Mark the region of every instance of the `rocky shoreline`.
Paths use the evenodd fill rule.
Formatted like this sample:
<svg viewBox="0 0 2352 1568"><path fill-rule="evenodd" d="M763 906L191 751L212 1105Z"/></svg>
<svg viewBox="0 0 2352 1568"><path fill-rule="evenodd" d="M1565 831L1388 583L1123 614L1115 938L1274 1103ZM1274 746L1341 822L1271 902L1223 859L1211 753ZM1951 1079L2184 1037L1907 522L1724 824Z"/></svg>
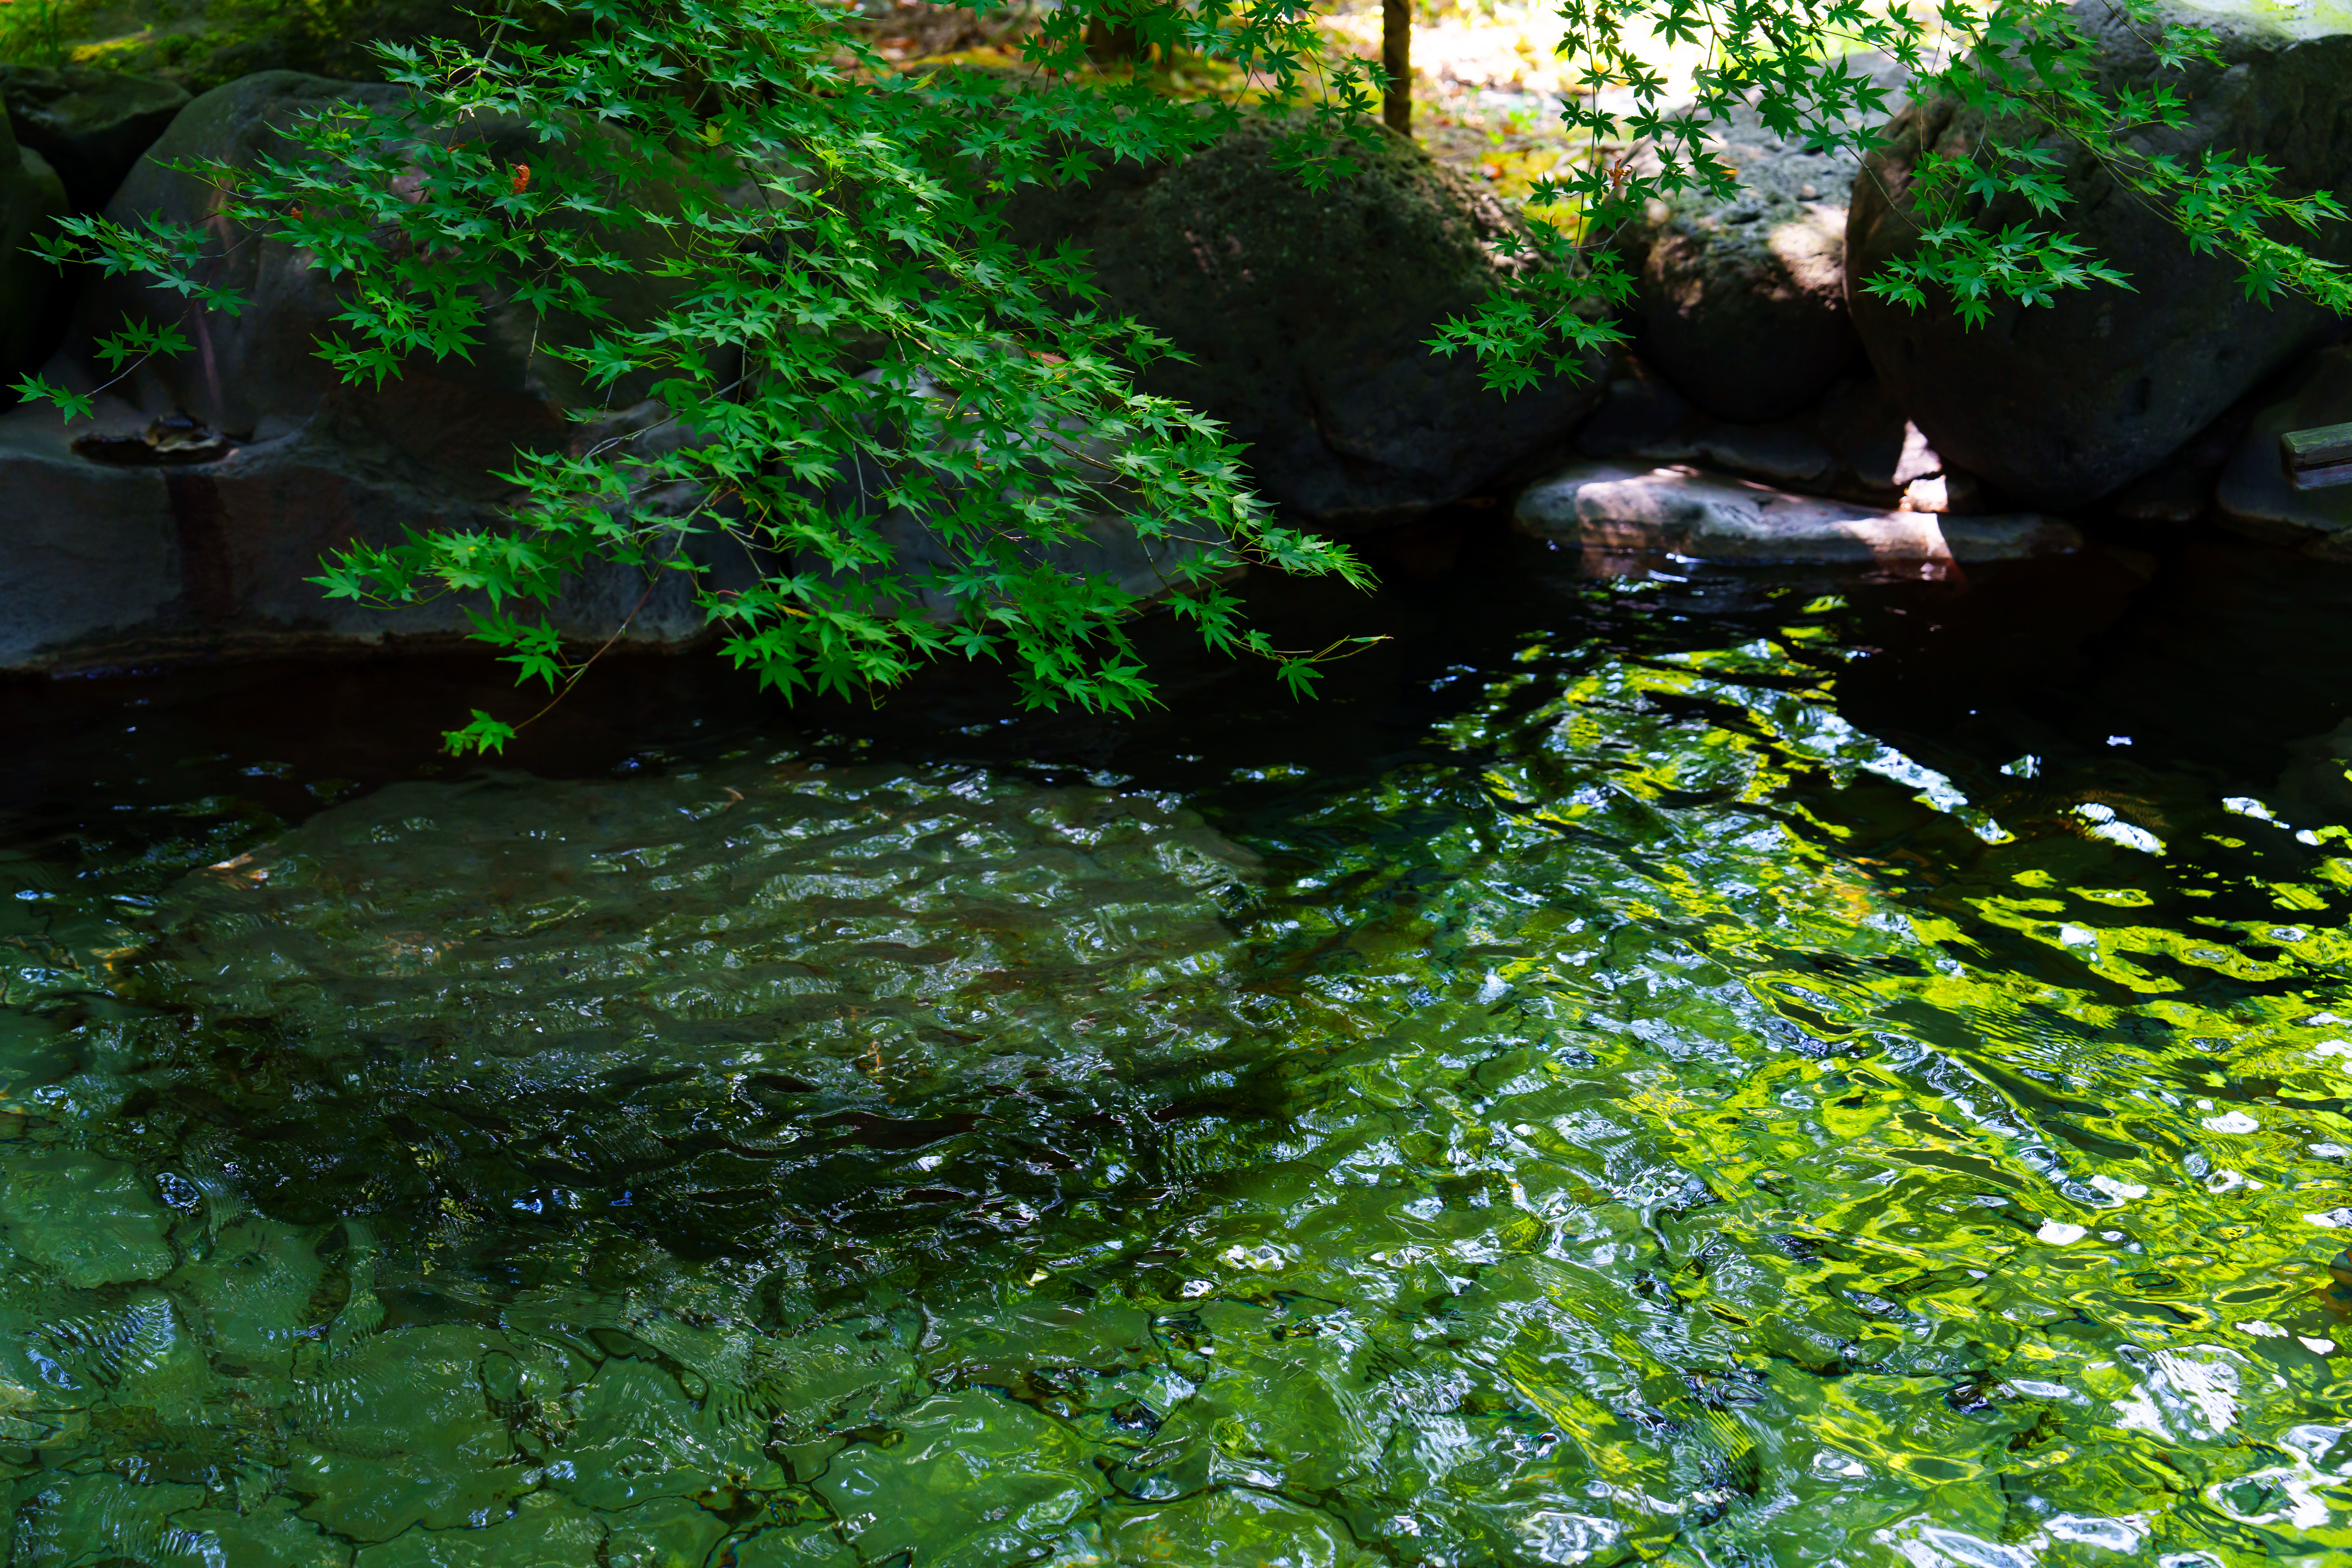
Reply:
<svg viewBox="0 0 2352 1568"><path fill-rule="evenodd" d="M1629 353L1505 400L1426 341L1513 267L1498 242L1517 220L1489 191L1400 140L1311 195L1248 132L1167 168L1118 168L1086 188L1017 200L1009 215L1023 241L1085 246L1109 300L1184 351L1144 382L1228 424L1261 491L1293 522L1356 539L1501 502L1517 528L1619 570L1655 558L1916 569L2075 550L2105 529L2223 528L2323 559L2352 559L2352 489L2296 491L2278 469L2280 432L2352 416L2352 353L2313 307L2252 308L2227 268L2190 255L2179 232L2088 200L2069 215L2136 286L2082 289L1974 332L1873 300L1858 281L1903 247L1910 162L1969 131L1948 104L1906 104L1867 166L1738 122L1721 132L1745 187L1734 202L1656 204L1629 248L1640 279ZM426 526L498 525L501 470L519 447L577 442L562 410L575 396L496 322L476 363L428 365L377 392L336 386L310 345L337 306L333 292L280 246L252 245L234 262L249 310L193 322L199 353L122 384L70 430L47 407L0 412L0 670L58 670L137 660L446 645L467 630L461 604L375 607L327 601L310 582L323 552ZM193 98L172 82L83 68L0 68L0 375L96 386L95 338L123 315L165 309L125 279L58 276L25 247L62 212L202 216L205 192L175 164L250 161L306 105L394 90L285 71L258 71ZM2223 32L2225 64L2190 83L2191 121L2168 150L2290 144L2296 188L2352 189L2352 143L2288 132L2352 94L2352 37L2306 24L2199 13ZM686 584L619 572L577 585L556 618L571 636L676 647L705 633ZM1065 563L1145 584L1152 563L1110 522ZM772 567L733 547L704 562L723 585ZM2154 68L2122 34L2109 52L2118 80ZM1897 92L1901 78L1886 61L1859 62ZM646 440L660 410L632 411Z"/></svg>

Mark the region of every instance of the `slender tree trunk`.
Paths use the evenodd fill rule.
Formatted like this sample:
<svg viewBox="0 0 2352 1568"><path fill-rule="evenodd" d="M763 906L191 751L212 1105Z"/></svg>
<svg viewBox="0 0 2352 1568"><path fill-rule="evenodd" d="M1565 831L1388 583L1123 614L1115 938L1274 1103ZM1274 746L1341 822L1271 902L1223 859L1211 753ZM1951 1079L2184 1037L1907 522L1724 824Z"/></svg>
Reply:
<svg viewBox="0 0 2352 1568"><path fill-rule="evenodd" d="M1382 66L1388 79L1383 103L1383 119L1389 129L1409 135L1411 127L1411 0L1383 0L1382 28Z"/></svg>
<svg viewBox="0 0 2352 1568"><path fill-rule="evenodd" d="M1088 21L1084 40L1088 56L1098 68L1115 65L1134 65L1140 68L1145 63L1148 51L1141 42L1139 32L1130 22L1113 22L1098 16Z"/></svg>

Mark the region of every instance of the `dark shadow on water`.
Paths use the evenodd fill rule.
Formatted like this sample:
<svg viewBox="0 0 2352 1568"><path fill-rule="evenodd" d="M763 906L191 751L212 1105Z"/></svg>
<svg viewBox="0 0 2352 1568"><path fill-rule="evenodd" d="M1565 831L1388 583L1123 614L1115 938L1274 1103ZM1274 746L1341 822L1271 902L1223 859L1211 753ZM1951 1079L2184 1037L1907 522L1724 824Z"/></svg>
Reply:
<svg viewBox="0 0 2352 1568"><path fill-rule="evenodd" d="M1327 666L1318 699L1294 701L1264 666L1209 657L1166 612L1147 616L1135 635L1160 687L1160 705L1132 717L1023 710L1010 681L991 667L942 663L873 703L780 699L709 652L606 658L580 689L530 728L498 765L548 777L584 777L751 748L845 758L981 762L1057 776L1111 775L1149 787L1189 788L1278 764L1358 777L1416 752L1464 694L1538 637L1556 645L1594 637L1633 653L1720 642L1727 630L1770 631L1824 593L1846 599L1846 642L1868 651L1837 671L1843 710L1892 741L1985 765L2055 750L2125 752L2147 766L2170 760L2230 774L2258 793L2274 785L2294 744L2352 716L2352 569L2215 535L2192 537L2157 552L2095 544L2078 557L1969 568L1948 581L1864 581L1852 572L1677 568L1637 581L1588 577L1573 553L1511 536L1490 510L1362 548L1385 582L1369 596L1328 583L1250 575L1238 591L1281 647L1307 648L1366 634L1390 639ZM474 708L515 716L539 705L489 659L440 657L225 666L0 684L9 757L0 803L20 833L86 819L94 806L230 794L284 823L387 781L467 776L476 766L440 756L436 737Z"/></svg>

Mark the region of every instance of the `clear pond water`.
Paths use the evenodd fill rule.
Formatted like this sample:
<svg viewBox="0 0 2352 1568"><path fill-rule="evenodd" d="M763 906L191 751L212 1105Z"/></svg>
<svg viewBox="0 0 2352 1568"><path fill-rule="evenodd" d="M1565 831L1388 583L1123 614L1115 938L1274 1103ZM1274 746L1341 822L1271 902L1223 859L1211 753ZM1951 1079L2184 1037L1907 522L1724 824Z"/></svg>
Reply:
<svg viewBox="0 0 2352 1568"><path fill-rule="evenodd" d="M1588 581L1562 556L1489 542L1362 605L1268 602L1301 635L1369 615L1397 632L1301 711L1242 673L1177 663L1167 711L1133 724L1018 717L981 688L936 681L881 715L782 713L679 664L623 671L500 771L435 764L425 740L478 670L202 671L12 689L0 894L0 1444L15 1563L496 1568L1088 1564L2316 1565L2352 1552L2352 1266L2328 1272L2352 1228L2351 814L2336 742L2352 584L2247 552L2114 553L1963 583L1840 584L1792 578Z"/></svg>

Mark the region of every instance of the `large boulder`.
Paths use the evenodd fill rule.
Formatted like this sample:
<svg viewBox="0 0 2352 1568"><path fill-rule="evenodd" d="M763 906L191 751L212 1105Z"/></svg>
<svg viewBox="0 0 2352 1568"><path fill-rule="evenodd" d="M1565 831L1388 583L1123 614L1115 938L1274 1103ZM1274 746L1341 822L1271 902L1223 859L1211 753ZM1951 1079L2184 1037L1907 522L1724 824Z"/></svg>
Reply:
<svg viewBox="0 0 2352 1568"><path fill-rule="evenodd" d="M206 311L126 279L98 279L85 291L71 338L44 371L55 380L94 389L109 376L93 346L127 314L184 322L196 352L146 366L110 392L96 419L68 427L46 405L0 418L0 669L54 668L127 661L449 645L467 632L470 595L388 606L328 599L315 582L322 557L359 542L391 545L411 531L502 530L517 450L583 452L613 440L646 458L686 437L653 401L583 425L568 415L589 400L565 367L530 351L564 329L538 330L522 313L493 311L471 360L414 358L383 387L343 385L316 352L344 304L344 292L288 246L236 233L215 215L210 187L168 165L216 160L244 168L282 145L280 129L304 111L345 101L387 104L400 89L268 71L195 99L124 182L108 211L205 224L218 263L213 277L246 298L237 314ZM560 631L582 641L678 645L708 635L689 582L615 566L574 582L552 617ZM1108 576L1140 595L1157 591L1170 550L1145 550L1121 519L1105 514L1049 556L1058 565ZM709 587L740 590L780 564L720 535L696 542ZM677 286L646 268L610 286L606 299L624 321L650 315ZM506 162L545 163L550 154L494 122L466 127ZM928 537L908 519L885 519L884 532L919 570ZM685 510L701 499L686 487L634 499L638 505Z"/></svg>
<svg viewBox="0 0 2352 1568"><path fill-rule="evenodd" d="M441 595L413 605L380 605L329 598L315 583L324 557L360 542L388 546L415 530L500 531L507 495L498 482L411 461L352 419L326 416L260 440L240 441L104 399L95 418L68 426L45 405L0 415L0 671L74 669L176 659L433 650L455 646L467 635L479 595ZM688 576L612 565L573 578L550 615L558 630L576 643L678 648L711 636ZM1089 516L1081 533L1040 552L1052 566L1106 578L1139 598L1163 593L1177 544L1141 541L1121 517ZM648 458L682 438L654 402L570 430L571 454L614 440ZM711 590L740 592L783 563L716 532L684 542ZM953 565L915 520L895 511L876 521L906 571ZM655 493L640 500L681 510L698 497ZM795 569L821 573L822 563L803 555Z"/></svg>
<svg viewBox="0 0 2352 1568"><path fill-rule="evenodd" d="M30 243L69 210L63 183L38 153L17 144L4 117L0 119L0 407L14 397L6 388L38 362L54 342L51 302L59 282L57 269L29 250Z"/></svg>
<svg viewBox="0 0 2352 1568"><path fill-rule="evenodd" d="M130 400L156 412L178 410L221 432L268 437L322 415L360 425L406 459L454 473L484 474L509 464L514 448L562 429L563 407L586 400L575 374L541 350L580 329L557 320L541 326L526 310L511 306L488 310L469 359L417 357L380 389L345 386L317 351L346 304L347 291L290 245L246 235L217 216L218 195L206 179L178 167L215 163L243 169L291 150L281 132L299 117L347 102L377 107L395 102L405 89L381 84L356 84L287 71L267 71L241 79L194 99L130 173L106 209L117 220L149 218L204 226L215 261L210 279L244 297L238 313L189 309L183 296L123 277L99 280L82 292L61 372L92 384L105 377L90 348L126 316L184 322L196 352L146 365L131 384ZM646 319L677 290L648 268L599 284L624 324ZM519 163L546 160L549 152L517 124L477 121L464 133L495 157Z"/></svg>
<svg viewBox="0 0 2352 1568"><path fill-rule="evenodd" d="M2075 234L2094 253L2130 275L2130 290L2102 284L2063 292L2053 306L2000 305L1987 326L1969 331L1942 300L1916 312L1880 300L1864 287L1890 260L1911 253L1917 232L1909 199L1913 171L1925 150L1954 154L1974 148L1993 126L1946 99L1906 108L1856 185L1847 237L1853 316L1873 364L1940 454L2028 503L2063 509L2102 496L2148 469L2296 353L2324 324L2319 309L2292 297L2260 305L2246 300L2237 267L2225 257L2195 254L2166 214L2125 190L2080 146L2052 134L2041 137L2074 199L2055 219L2032 222ZM2135 134L2132 145L2191 164L2209 151L2269 158L2286 191L2344 190L2352 183L2352 36L2339 32L2341 10L2315 7L2309 20L2270 5L2203 8L2174 2L2166 14L2216 31L2222 62L2161 75L2187 103L2184 128ZM2080 0L2073 15L2099 42L2106 87L2156 85L2158 67L2142 32L2102 0ZM1968 213L1988 229L2031 219L2024 207L2006 199ZM2352 254L2345 225L2303 238L2332 259Z"/></svg>
<svg viewBox="0 0 2352 1568"><path fill-rule="evenodd" d="M332 4L256 4L249 0L110 0L103 5L58 5L65 52L82 60L103 60L108 68L170 79L196 94L260 70L292 69L353 80L381 80L386 68L382 46L420 47L431 40L450 39L478 47L496 29L507 43L559 43L583 31L586 19L576 11L541 5L493 10L467 0L333 0Z"/></svg>
<svg viewBox="0 0 2352 1568"><path fill-rule="evenodd" d="M1582 378L1555 378L1509 398L1483 389L1475 362L1426 347L1442 322L1469 311L1519 265L1496 252L1515 221L1500 204L1399 137L1346 150L1355 167L1316 192L1277 163L1273 131L1252 125L1179 163L1115 165L1085 185L1023 192L1009 205L1016 236L1028 245L1070 241L1087 249L1109 309L1139 319L1191 357L1153 365L1142 384L1223 420L1240 442L1259 490L1299 521L1337 531L1400 522L1488 489L1534 455L1565 438L1596 399L1605 378L1599 355Z"/></svg>
<svg viewBox="0 0 2352 1568"><path fill-rule="evenodd" d="M1751 109L1735 112L1717 132L1715 150L1737 170L1739 190L1728 202L1692 191L1651 203L1646 229L1634 237L1628 260L1639 265L1640 352L1690 401L1720 418L1748 423L1789 419L1810 408L1863 360L1845 298L1846 205L1859 166L1854 156L1775 133ZM1906 79L1902 68L1878 56L1861 56L1849 67L1891 92Z"/></svg>
<svg viewBox="0 0 2352 1568"><path fill-rule="evenodd" d="M134 164L191 100L185 88L163 79L78 66L57 68L19 65L0 67L0 98L18 142L37 151L57 171L75 208L87 213L102 209Z"/></svg>
<svg viewBox="0 0 2352 1568"><path fill-rule="evenodd" d="M382 644L387 637L445 645L466 633L465 600L386 607L329 600L312 582L323 555L358 542L396 543L408 531L501 529L518 450L579 450L601 427L572 423L566 410L586 401L568 370L532 352L532 322L520 311L492 311L470 360L415 356L383 387L344 385L316 351L344 303L344 291L289 246L232 231L206 183L171 165L218 161L242 168L285 147L279 130L303 112L344 101L386 104L402 89L278 71L247 77L194 99L132 170L106 209L119 220L144 216L203 225L217 259L214 279L245 297L237 314L191 309L180 297L126 278L98 279L84 289L66 344L44 369L54 381L92 389L109 378L94 343L128 315L183 322L195 352L149 364L114 388L97 420L66 428L51 408L18 409L0 424L0 668L46 668L125 658L217 657ZM676 577L649 588L639 574L616 567L576 584L555 617L561 629L581 639L675 643L704 633L688 584ZM671 285L639 276L621 280L610 294L624 321L650 310ZM544 158L517 130L477 123L467 130L514 163ZM748 584L760 564L731 545L713 558L720 586ZM660 427L658 405L635 425ZM610 433L635 439L626 419Z"/></svg>

